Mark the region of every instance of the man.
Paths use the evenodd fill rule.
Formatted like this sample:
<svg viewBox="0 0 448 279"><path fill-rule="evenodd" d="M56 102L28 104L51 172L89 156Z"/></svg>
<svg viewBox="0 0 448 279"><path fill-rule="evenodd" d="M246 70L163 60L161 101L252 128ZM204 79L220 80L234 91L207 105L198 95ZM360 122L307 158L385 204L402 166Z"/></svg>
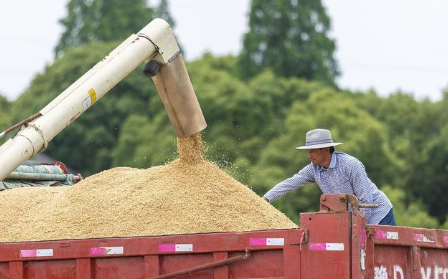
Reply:
<svg viewBox="0 0 448 279"><path fill-rule="evenodd" d="M264 199L269 202L277 199L289 192L311 183L316 183L320 188L324 194L342 193L355 195L361 203L370 204L377 204L379 208L369 209L361 208L368 224L395 225L393 207L390 201L387 197L368 177L363 164L357 158L341 152L335 152L334 147L343 143L333 142L330 131L323 129L315 129L306 133L306 144L296 148L301 149L308 150L308 157L312 163L305 167L292 177L280 182L264 195Z"/></svg>

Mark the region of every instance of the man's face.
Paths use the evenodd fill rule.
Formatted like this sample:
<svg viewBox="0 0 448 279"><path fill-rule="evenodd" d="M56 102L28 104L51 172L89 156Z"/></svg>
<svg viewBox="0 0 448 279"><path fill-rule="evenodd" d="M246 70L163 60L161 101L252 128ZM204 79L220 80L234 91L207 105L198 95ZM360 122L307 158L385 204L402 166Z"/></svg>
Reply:
<svg viewBox="0 0 448 279"><path fill-rule="evenodd" d="M327 146L326 148L312 149L311 148L308 152L308 157L313 164L314 165L324 165L327 161L329 154L330 154L329 149Z"/></svg>

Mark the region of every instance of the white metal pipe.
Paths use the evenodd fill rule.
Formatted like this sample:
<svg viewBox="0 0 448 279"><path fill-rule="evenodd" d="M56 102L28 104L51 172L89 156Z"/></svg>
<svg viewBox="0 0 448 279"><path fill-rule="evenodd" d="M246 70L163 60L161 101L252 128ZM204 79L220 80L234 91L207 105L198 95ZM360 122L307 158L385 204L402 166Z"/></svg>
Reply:
<svg viewBox="0 0 448 279"><path fill-rule="evenodd" d="M60 94L52 101L39 112L44 115L49 111L56 106L65 98L69 95L87 80L93 75L100 69L109 63L110 60L117 55L125 48L137 38L138 36L134 34L127 39L116 48L107 56L103 60L98 63L87 72L71 85Z"/></svg>
<svg viewBox="0 0 448 279"><path fill-rule="evenodd" d="M43 115L29 124L27 128L20 131L14 139L8 141L5 145L0 147L0 181L2 180L22 163L34 155L45 149L50 141L118 83L141 64L148 61L157 55L164 59L168 59L180 50L168 24L160 19L156 19L143 28L138 35L133 35L110 54L71 86L41 111Z"/></svg>
<svg viewBox="0 0 448 279"><path fill-rule="evenodd" d="M46 113L45 117L39 118L33 123L43 131L43 135L47 142L52 140L55 136L70 124L86 110L90 107L130 73L147 59L154 55L155 51L155 47L148 40L137 39L125 49L107 63L107 67L102 67L91 77L77 88L61 102L55 107Z"/></svg>

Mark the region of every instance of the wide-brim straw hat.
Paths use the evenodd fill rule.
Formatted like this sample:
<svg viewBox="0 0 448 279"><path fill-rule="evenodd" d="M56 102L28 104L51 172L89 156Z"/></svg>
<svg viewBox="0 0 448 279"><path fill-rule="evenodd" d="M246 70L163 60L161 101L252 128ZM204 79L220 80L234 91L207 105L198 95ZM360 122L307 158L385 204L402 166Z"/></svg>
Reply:
<svg viewBox="0 0 448 279"><path fill-rule="evenodd" d="M304 146L299 146L295 148L298 149L315 149L329 147L336 146L344 143L334 142L333 141L330 131L325 129L313 129L315 130L308 131L306 135L306 142Z"/></svg>

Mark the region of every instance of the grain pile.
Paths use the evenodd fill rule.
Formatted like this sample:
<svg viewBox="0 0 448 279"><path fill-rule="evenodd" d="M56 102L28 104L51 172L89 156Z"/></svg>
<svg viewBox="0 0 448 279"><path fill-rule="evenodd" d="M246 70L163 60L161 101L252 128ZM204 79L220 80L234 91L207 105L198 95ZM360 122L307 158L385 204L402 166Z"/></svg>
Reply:
<svg viewBox="0 0 448 279"><path fill-rule="evenodd" d="M2 210L0 217L0 242L9 242L35 240L76 239L107 237L148 236L175 234L238 231L297 227L294 223L243 185L222 171L214 164L204 159L201 148L202 142L199 134L183 140L178 140L178 149L180 158L166 165L144 169L136 169L123 167L115 168L94 175L71 187L21 188L0 192L0 203Z"/></svg>

